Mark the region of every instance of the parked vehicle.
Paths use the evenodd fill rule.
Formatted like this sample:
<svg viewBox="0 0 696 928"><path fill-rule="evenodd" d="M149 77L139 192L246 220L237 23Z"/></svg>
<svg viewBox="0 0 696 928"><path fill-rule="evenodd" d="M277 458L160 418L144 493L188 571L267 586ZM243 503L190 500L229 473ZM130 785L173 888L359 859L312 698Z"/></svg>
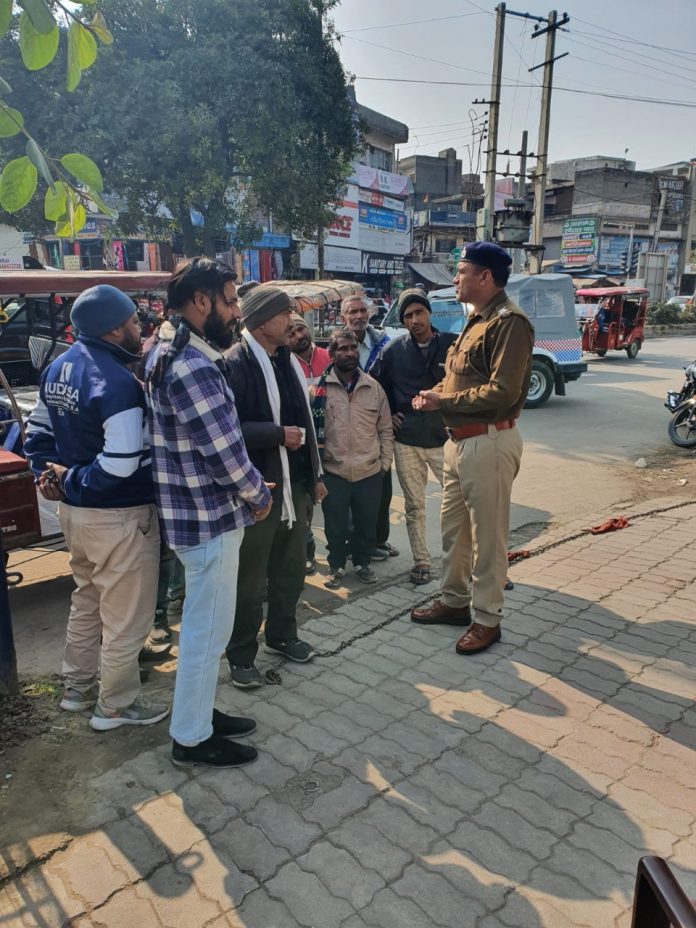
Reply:
<svg viewBox="0 0 696 928"><path fill-rule="evenodd" d="M582 329L582 350L603 357L610 350L625 350L629 359L636 358L645 339L644 329L649 293L648 289L628 287L584 288L577 291L576 296L594 308L591 318L585 319Z"/></svg>
<svg viewBox="0 0 696 928"><path fill-rule="evenodd" d="M0 366L12 386L36 385L42 368L69 345L73 337L70 325L69 312L75 297L84 290L99 284L111 284L130 296L138 306L138 313L147 315L149 307L155 302L161 310L161 302L170 274L161 272L126 272L104 271L67 272L45 269L39 270L0 272Z"/></svg>
<svg viewBox="0 0 696 928"><path fill-rule="evenodd" d="M680 391L668 391L665 406L672 414L668 429L669 438L676 446L686 448L696 448L696 360L685 368L685 379Z"/></svg>
<svg viewBox="0 0 696 928"><path fill-rule="evenodd" d="M532 373L525 408L538 408L545 404L553 392L560 396L566 395L565 384L578 379L587 369L587 365L582 359L582 348L575 316L575 304L572 280L565 274L542 274L538 275L511 275L505 291L527 314L535 329L535 340L532 363ZM471 306L457 302L455 291L452 287L429 292L433 325L441 331L461 333ZM384 328L391 338L401 334L405 331L399 320L396 302L385 317Z"/></svg>
<svg viewBox="0 0 696 928"><path fill-rule="evenodd" d="M666 305L671 306L676 306L681 311L688 310L694 308L694 295L677 295L672 297L668 300Z"/></svg>

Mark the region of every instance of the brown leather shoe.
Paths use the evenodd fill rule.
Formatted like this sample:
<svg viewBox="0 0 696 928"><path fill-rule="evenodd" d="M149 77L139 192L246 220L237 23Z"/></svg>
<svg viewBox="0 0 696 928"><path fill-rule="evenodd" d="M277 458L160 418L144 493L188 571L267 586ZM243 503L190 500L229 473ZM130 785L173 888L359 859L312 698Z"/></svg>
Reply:
<svg viewBox="0 0 696 928"><path fill-rule="evenodd" d="M461 607L452 607L447 605L439 599L424 607L416 608L411 611L411 620L416 623L427 625L441 624L455 626L465 626L471 624L471 612L469 606Z"/></svg>
<svg viewBox="0 0 696 928"><path fill-rule="evenodd" d="M484 626L474 621L469 630L459 640L456 645L456 652L463 655L469 655L481 652L485 650L495 643L501 640L501 632L500 625L493 627Z"/></svg>

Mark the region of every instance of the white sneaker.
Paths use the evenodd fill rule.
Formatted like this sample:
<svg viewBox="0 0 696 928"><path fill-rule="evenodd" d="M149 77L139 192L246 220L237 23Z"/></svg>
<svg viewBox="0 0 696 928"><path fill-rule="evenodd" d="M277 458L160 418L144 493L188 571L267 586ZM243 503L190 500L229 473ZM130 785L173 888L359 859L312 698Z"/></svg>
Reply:
<svg viewBox="0 0 696 928"><path fill-rule="evenodd" d="M169 714L169 707L163 704L150 704L142 696L138 696L129 706L116 710L107 710L97 705L89 724L95 731L107 731L125 725L150 725L159 722Z"/></svg>
<svg viewBox="0 0 696 928"><path fill-rule="evenodd" d="M84 691L78 690L66 685L64 691L63 696L59 704L59 708L65 711L74 712L79 712L91 709L97 704L99 689L97 683Z"/></svg>

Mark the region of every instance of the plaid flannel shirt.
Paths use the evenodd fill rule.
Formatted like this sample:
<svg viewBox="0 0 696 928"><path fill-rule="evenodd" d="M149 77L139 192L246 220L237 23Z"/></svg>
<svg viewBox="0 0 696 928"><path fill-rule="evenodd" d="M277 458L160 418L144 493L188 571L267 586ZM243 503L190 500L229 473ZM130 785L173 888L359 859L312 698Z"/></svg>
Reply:
<svg viewBox="0 0 696 928"><path fill-rule="evenodd" d="M223 356L193 332L189 343L175 358L159 383L150 383L147 393L148 420L156 496L163 533L167 544L174 550L198 545L225 532L254 523L253 509L267 505L271 497L261 475L248 458L232 393L216 363ZM152 352L147 365L148 372L154 366L160 351L168 349L165 342Z"/></svg>

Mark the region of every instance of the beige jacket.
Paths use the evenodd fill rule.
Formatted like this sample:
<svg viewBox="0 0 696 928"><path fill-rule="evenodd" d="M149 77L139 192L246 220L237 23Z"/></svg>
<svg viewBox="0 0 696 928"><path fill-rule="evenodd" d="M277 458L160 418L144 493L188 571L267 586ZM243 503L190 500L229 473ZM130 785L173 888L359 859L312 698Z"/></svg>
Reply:
<svg viewBox="0 0 696 928"><path fill-rule="evenodd" d="M326 472L354 482L367 478L390 468L393 455L393 431L389 404L385 393L380 385L370 376L360 371L358 381L352 393L348 393L333 370L326 378L327 394L326 398L325 439L323 465Z"/></svg>

